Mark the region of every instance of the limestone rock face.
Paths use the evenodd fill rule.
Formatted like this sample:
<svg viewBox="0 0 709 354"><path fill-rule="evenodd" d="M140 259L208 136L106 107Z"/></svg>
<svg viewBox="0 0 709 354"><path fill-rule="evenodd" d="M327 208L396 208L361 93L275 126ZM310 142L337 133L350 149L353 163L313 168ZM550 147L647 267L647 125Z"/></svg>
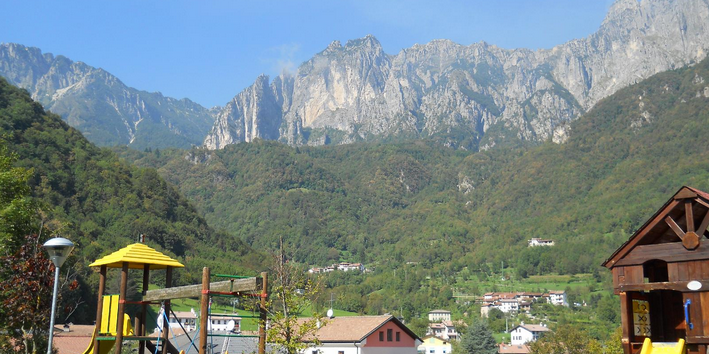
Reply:
<svg viewBox="0 0 709 354"><path fill-rule="evenodd" d="M387 55L372 35L343 44L336 41L299 67L295 76L282 75L274 79L266 91L267 80L260 78L224 108L205 142L208 148L217 149L231 143L248 142L255 138L276 139L292 145L340 144L361 141L430 137L457 148L487 149L511 139L564 142L569 132L568 122L577 118L601 99L627 86L659 72L697 62L704 58L709 47L709 3L703 0L619 0L614 3L598 31L589 37L572 41L549 49L534 51L524 49L506 50L483 42L465 46L446 40L439 40L405 49L396 55ZM278 137L272 129L278 126Z"/></svg>
<svg viewBox="0 0 709 354"><path fill-rule="evenodd" d="M214 121L213 112L187 99L177 100L158 93L150 93L127 87L117 78L104 70L95 68L80 62L74 62L62 56L43 53L38 49L15 44L0 44L0 74L13 84L25 89L46 108L60 115L72 126L80 130L88 139L97 144L106 146L126 144L136 148L187 147L201 144Z"/></svg>

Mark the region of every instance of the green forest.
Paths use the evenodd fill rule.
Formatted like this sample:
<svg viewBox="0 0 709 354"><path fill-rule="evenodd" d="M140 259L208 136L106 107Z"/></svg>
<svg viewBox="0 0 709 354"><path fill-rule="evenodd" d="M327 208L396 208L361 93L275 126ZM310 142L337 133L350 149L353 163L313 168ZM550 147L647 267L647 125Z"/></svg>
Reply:
<svg viewBox="0 0 709 354"><path fill-rule="evenodd" d="M280 238L290 261L303 269L345 261L365 263L368 273L333 272L322 279L326 289L316 305L324 309L332 292L339 309L366 314L392 313L403 317L418 332L423 326L426 312L435 308L450 308L457 317L476 316L476 304L461 297L496 291L566 289L575 302L589 305L560 310L540 305L532 310L556 323L586 323L595 337L610 336L619 319L608 291L610 275L600 264L684 184L709 191L709 142L701 137L709 134L709 103L703 78L709 78L708 60L691 67L663 73L625 89L604 100L570 126L569 140L562 144L547 142L533 146L526 142L479 152L450 149L432 140L316 147L292 147L268 140L234 145L218 151L169 149L137 151L124 147L99 149L55 115L46 111L25 92L0 79L0 135L2 142L0 172L20 181L17 188L2 187L10 201L0 198L0 207L19 203L31 212L21 230L2 230L21 244L20 234L61 235L78 244L67 266L74 270L81 300L69 320L87 324L93 319L97 277L86 265L102 256L134 242L144 233L149 245L185 263L187 268L176 273L176 284L198 283L202 266L232 274L253 275L268 268L269 254L278 248ZM555 240L554 248L527 248L527 241L534 237ZM500 318L491 318L490 327L500 332ZM3 256L16 251L5 246ZM539 279L545 276L557 277L546 282Z"/></svg>

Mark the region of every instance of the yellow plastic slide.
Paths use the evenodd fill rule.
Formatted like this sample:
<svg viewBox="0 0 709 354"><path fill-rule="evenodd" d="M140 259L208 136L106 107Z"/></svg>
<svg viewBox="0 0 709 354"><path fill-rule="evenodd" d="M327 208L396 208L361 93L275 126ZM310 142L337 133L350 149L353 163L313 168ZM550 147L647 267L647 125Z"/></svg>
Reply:
<svg viewBox="0 0 709 354"><path fill-rule="evenodd" d="M685 350L685 340L680 338L678 342L657 342L653 343L649 338L645 338L640 354L684 354Z"/></svg>
<svg viewBox="0 0 709 354"><path fill-rule="evenodd" d="M109 334L114 337L117 333L117 329L118 299L119 295L105 295L103 299L102 314L102 320L100 326L99 333L104 334ZM123 336L129 336L134 334L130 317L126 314L124 314L123 325ZM99 354L108 354L115 343L115 340L102 340L100 346ZM96 331L94 331L88 348L84 352L83 354L94 354L94 347Z"/></svg>

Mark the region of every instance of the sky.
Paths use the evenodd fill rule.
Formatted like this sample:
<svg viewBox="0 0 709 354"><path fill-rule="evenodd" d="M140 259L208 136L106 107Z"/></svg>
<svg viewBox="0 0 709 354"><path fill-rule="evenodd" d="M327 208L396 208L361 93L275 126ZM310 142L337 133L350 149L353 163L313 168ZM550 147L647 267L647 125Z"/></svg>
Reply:
<svg viewBox="0 0 709 354"><path fill-rule="evenodd" d="M482 41L504 48L547 48L590 35L599 28L613 0L296 0L134 0L108 1L2 0L0 4L0 43L18 43L107 70L127 85L145 91L157 91L174 98L188 98L206 107L225 104L263 73L273 78L284 70L292 71L336 39L342 42L371 34L379 40L387 54L394 54L417 43L423 44L435 39L448 39L465 46Z"/></svg>

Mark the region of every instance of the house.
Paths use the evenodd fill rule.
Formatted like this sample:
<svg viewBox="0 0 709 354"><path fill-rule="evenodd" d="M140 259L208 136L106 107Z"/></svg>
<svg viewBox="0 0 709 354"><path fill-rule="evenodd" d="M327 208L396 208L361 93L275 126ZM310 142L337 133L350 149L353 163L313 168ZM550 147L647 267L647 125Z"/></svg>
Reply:
<svg viewBox="0 0 709 354"><path fill-rule="evenodd" d="M173 316L170 317L170 328L180 328L180 324L187 331L191 331L195 330L197 322L197 316L192 308L192 311L187 312L183 311L175 311Z"/></svg>
<svg viewBox="0 0 709 354"><path fill-rule="evenodd" d="M548 302L554 305L560 305L567 306L568 308L569 305L565 291L560 291L550 290L549 293Z"/></svg>
<svg viewBox="0 0 709 354"><path fill-rule="evenodd" d="M365 272L365 266L361 263L355 263L341 262L343 263L335 264L322 268L314 267L309 269L307 273L313 274L328 273L336 270L341 271L356 271Z"/></svg>
<svg viewBox="0 0 709 354"><path fill-rule="evenodd" d="M312 346L303 351L304 354L379 354L383 353L400 354L416 354L418 346L423 343L420 338L400 321L391 315L381 316L358 316L329 318L317 331L315 335L321 344L317 346Z"/></svg>
<svg viewBox="0 0 709 354"><path fill-rule="evenodd" d="M433 335L426 335L422 340L422 344L418 346L418 352L425 354L447 354L452 352L452 346L450 341L444 339Z"/></svg>
<svg viewBox="0 0 709 354"><path fill-rule="evenodd" d="M681 188L673 195L622 245L602 264L612 272L614 294L618 295L621 317L622 336L621 343L626 354L639 352L645 340L675 342L681 339L686 341L686 354L706 353L709 349L709 245L707 229L709 225L709 193L686 186Z"/></svg>
<svg viewBox="0 0 709 354"><path fill-rule="evenodd" d="M456 329L456 325L453 321L445 320L438 323L430 323L427 331L427 335L431 335L439 337L446 340L457 340L459 335ZM464 325L459 321L457 324L460 325Z"/></svg>
<svg viewBox="0 0 709 354"><path fill-rule="evenodd" d="M523 323L510 330L511 338L511 345L522 345L531 342L536 341L543 333L551 331L543 324L535 325L526 325Z"/></svg>
<svg viewBox="0 0 709 354"><path fill-rule="evenodd" d="M433 310L428 313L428 320L431 322L445 321L444 320L450 321L451 319L451 312L447 310L439 309L435 310Z"/></svg>
<svg viewBox="0 0 709 354"><path fill-rule="evenodd" d="M498 307L503 313L518 312L519 310L519 301L516 299L501 299L498 303Z"/></svg>
<svg viewBox="0 0 709 354"><path fill-rule="evenodd" d="M533 238L529 240L528 241L528 247L548 246L548 247L556 245L554 244L556 243L552 240L547 240L539 238Z"/></svg>
<svg viewBox="0 0 709 354"><path fill-rule="evenodd" d="M224 315L213 314L209 316L209 330L216 331L227 331L240 332L241 317L237 317Z"/></svg>
<svg viewBox="0 0 709 354"><path fill-rule="evenodd" d="M529 354L530 350L529 346L525 345L518 345L506 344L502 343L501 345L500 343L498 350L498 354Z"/></svg>

